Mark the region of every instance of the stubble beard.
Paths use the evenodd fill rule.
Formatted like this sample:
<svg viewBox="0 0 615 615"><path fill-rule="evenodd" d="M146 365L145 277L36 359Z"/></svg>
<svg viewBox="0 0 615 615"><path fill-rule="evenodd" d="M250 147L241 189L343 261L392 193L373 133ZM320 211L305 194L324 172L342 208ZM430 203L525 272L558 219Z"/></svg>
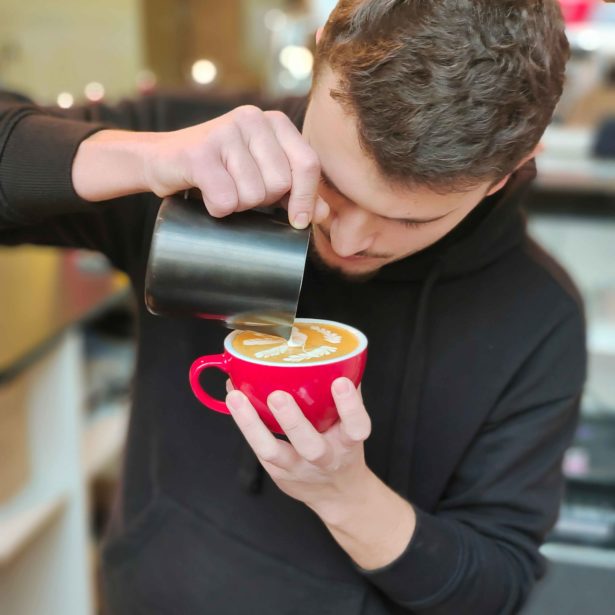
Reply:
<svg viewBox="0 0 615 615"><path fill-rule="evenodd" d="M309 252L311 259L318 269L335 273L347 281L354 283L362 283L367 282L375 277L381 269L381 267L365 272L353 273L345 271L343 268L328 263L318 250L313 233L310 242Z"/></svg>

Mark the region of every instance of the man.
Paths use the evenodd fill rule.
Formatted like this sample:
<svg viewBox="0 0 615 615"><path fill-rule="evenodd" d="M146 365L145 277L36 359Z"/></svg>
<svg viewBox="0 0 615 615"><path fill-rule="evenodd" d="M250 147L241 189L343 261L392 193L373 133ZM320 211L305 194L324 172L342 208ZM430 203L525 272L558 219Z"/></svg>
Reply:
<svg viewBox="0 0 615 615"><path fill-rule="evenodd" d="M230 391L227 398L234 420L203 409L188 390L186 372L194 357L219 349L225 332L210 323L152 317L139 300L139 353L123 484L103 558L106 597L110 614L366 614L401 613L499 615L518 612L545 566L537 548L556 519L562 485L561 460L574 432L585 369L584 328L579 298L565 274L527 237L518 201L534 172L532 158L562 90L568 48L556 0L379 0L341 0L321 35L310 103L277 106L288 114L242 105L230 110L221 102L163 98L73 111L62 118L10 97L3 99L0 132L3 244L31 242L99 249L131 277L137 297L142 297L144 272L159 198L196 185L210 214L219 217L288 196L289 218L299 228L313 222L313 252L307 267L298 315L342 321L365 331L371 347L361 392L341 378L331 385L342 420L324 434L316 434L287 395L275 392L268 402L289 440L273 438L240 391Z"/></svg>

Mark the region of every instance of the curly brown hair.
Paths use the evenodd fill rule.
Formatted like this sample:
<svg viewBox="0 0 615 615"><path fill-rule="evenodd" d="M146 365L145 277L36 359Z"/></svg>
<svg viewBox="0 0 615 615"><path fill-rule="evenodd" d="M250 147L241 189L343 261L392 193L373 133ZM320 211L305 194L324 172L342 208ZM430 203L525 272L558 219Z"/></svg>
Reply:
<svg viewBox="0 0 615 615"><path fill-rule="evenodd" d="M564 86L566 62L571 55L558 0L340 0L327 22L317 48L314 84L328 65L340 82L331 93L356 120L361 146L376 163L385 177L403 185L422 185L438 190L462 190L486 181L497 182L515 170L521 160L534 150L549 123Z"/></svg>

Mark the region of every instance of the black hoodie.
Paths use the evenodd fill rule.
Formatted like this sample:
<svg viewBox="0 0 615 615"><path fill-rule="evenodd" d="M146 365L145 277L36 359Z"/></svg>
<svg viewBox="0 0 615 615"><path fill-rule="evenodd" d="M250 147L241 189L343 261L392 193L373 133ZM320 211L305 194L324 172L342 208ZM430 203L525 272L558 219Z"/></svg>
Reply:
<svg viewBox="0 0 615 615"><path fill-rule="evenodd" d="M152 97L115 107L95 106L67 111L68 120L6 94L0 98L0 243L13 245L25 242L99 249L130 276L138 300L139 351L123 480L116 511L102 559L108 612L114 615L270 615L381 615L385 613L504 615L518 611L545 565L537 549L556 519L562 488L561 460L574 432L585 371L585 331L580 298L566 275L527 235L518 200L536 171L532 163L519 170L503 190L484 201L452 232L427 250L387 266L368 282L352 283L309 260L298 315L342 321L361 329L369 338L369 359L361 390L374 427L365 449L368 466L414 505L418 515L415 534L402 555L385 568L368 572L355 566L311 510L283 494L259 467L230 417L208 411L194 398L187 384L187 369L196 356L220 351L226 332L210 322L153 317L143 305L144 272L159 199L147 194L96 205L76 197L69 178L72 158L80 141L103 125L145 130L167 130L205 120L227 111L230 102L192 97ZM221 398L223 381L210 384ZM300 118L301 108L281 107Z"/></svg>

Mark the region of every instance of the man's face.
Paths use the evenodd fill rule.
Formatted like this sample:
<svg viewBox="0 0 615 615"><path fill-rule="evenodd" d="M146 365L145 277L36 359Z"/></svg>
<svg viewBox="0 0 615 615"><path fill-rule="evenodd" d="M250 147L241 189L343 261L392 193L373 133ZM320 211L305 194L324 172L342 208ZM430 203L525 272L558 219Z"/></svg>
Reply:
<svg viewBox="0 0 615 615"><path fill-rule="evenodd" d="M420 251L436 242L461 222L482 199L499 188L486 183L462 193L438 194L424 188L416 189L401 188L381 176L375 164L365 153L360 146L354 121L330 95L330 91L337 83L332 71L323 71L312 93L304 124L303 135L320 157L322 172L319 194L329 205L331 211L328 218L313 228L314 247L321 260L328 266L349 277L365 277L386 265Z"/></svg>

